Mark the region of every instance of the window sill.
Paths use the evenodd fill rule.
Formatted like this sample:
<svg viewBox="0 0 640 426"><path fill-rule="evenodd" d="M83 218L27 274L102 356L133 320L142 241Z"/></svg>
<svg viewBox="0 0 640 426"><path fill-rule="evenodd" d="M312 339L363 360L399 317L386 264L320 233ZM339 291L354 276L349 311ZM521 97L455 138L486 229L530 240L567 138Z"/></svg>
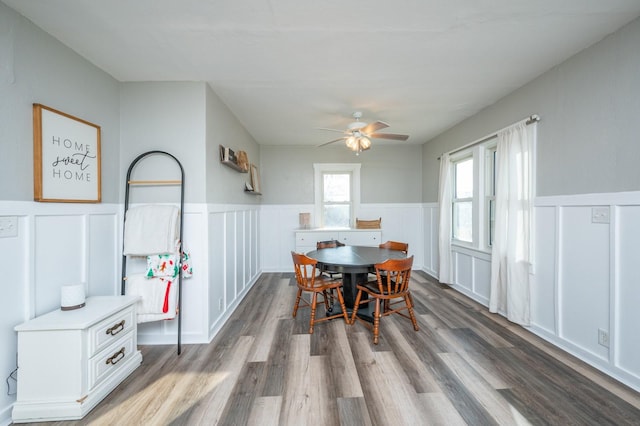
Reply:
<svg viewBox="0 0 640 426"><path fill-rule="evenodd" d="M472 246L472 245L459 242L452 241L451 245L452 251L457 252L464 253L473 256L478 257L482 257L490 259L491 257L491 250L487 249L480 249Z"/></svg>

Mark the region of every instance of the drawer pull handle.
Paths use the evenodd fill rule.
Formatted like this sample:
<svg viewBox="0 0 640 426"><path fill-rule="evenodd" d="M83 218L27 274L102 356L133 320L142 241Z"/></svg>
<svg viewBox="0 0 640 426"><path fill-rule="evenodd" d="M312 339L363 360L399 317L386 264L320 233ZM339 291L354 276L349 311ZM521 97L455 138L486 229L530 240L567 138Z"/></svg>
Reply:
<svg viewBox="0 0 640 426"><path fill-rule="evenodd" d="M108 334L114 336L123 330L125 325L125 320L123 320L116 324L112 327L106 330L106 334Z"/></svg>
<svg viewBox="0 0 640 426"><path fill-rule="evenodd" d="M106 360L106 365L110 364L114 365L124 358L125 356L125 347L122 347L121 349Z"/></svg>

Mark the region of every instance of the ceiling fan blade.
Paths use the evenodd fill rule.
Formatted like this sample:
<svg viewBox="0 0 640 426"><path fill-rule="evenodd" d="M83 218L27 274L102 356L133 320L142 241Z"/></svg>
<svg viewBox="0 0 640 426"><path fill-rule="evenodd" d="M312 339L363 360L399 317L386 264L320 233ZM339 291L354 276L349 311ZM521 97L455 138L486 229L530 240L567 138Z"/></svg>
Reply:
<svg viewBox="0 0 640 426"><path fill-rule="evenodd" d="M406 141L409 137L408 135L397 134L383 133L373 133L368 135L370 139L371 138L383 139L398 140Z"/></svg>
<svg viewBox="0 0 640 426"><path fill-rule="evenodd" d="M348 131L335 129L329 128L314 128L317 130L324 130L336 132L343 133L348 133Z"/></svg>
<svg viewBox="0 0 640 426"><path fill-rule="evenodd" d="M340 141L345 140L347 139L346 135L345 137L338 138L317 146L317 147L321 147Z"/></svg>
<svg viewBox="0 0 640 426"><path fill-rule="evenodd" d="M361 129L359 130L363 133L368 134L376 132L378 130L389 127L390 126L386 123L380 121L376 121L376 122L368 124L368 125Z"/></svg>

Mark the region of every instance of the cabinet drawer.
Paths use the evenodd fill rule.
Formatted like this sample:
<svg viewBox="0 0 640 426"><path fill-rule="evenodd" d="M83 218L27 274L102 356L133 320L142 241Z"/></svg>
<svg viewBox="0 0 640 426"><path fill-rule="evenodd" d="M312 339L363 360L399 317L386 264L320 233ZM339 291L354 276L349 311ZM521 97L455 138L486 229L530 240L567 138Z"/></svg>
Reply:
<svg viewBox="0 0 640 426"><path fill-rule="evenodd" d="M346 231L340 233L340 241L347 245L366 246L378 246L381 242L381 231Z"/></svg>
<svg viewBox="0 0 640 426"><path fill-rule="evenodd" d="M120 367L125 365L127 359L133 355L135 351L134 342L134 334L130 332L124 335L120 334L118 340L113 342L110 346L89 360L88 375L88 389L90 390L99 384L104 380L116 372Z"/></svg>
<svg viewBox="0 0 640 426"><path fill-rule="evenodd" d="M121 337L134 327L135 324L134 311L132 306L115 314L93 326L89 330L88 358L99 352L116 340Z"/></svg>
<svg viewBox="0 0 640 426"><path fill-rule="evenodd" d="M319 241L325 241L327 240L338 239L339 232L326 232L296 232L296 246L312 246L315 250L316 243Z"/></svg>

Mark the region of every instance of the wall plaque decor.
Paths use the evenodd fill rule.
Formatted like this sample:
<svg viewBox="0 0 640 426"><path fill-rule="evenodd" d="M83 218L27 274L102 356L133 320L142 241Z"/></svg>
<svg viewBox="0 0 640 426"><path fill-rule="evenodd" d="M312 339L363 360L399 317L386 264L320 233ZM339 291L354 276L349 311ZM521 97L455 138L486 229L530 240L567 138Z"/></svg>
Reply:
<svg viewBox="0 0 640 426"><path fill-rule="evenodd" d="M251 183L254 192L259 194L261 193L260 180L257 166L256 166L252 164L250 166L251 173L250 178L251 176Z"/></svg>
<svg viewBox="0 0 640 426"><path fill-rule="evenodd" d="M62 202L97 203L101 201L101 171L100 144L101 128L96 125L40 104L33 104L34 148L34 200L44 202Z"/></svg>

